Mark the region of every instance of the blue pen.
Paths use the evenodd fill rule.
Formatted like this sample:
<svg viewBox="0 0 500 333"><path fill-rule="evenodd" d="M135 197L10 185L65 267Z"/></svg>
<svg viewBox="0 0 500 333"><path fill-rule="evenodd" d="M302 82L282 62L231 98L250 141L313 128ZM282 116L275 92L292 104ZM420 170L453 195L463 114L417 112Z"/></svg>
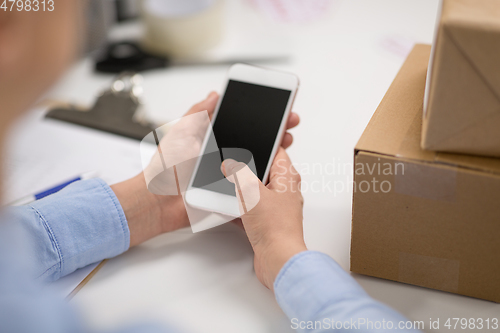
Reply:
<svg viewBox="0 0 500 333"><path fill-rule="evenodd" d="M70 184L77 181L82 180L94 178L97 176L97 172L88 172L79 176L41 192L21 198L9 204L11 206L19 206L24 205L43 198L51 194L55 193L59 191Z"/></svg>

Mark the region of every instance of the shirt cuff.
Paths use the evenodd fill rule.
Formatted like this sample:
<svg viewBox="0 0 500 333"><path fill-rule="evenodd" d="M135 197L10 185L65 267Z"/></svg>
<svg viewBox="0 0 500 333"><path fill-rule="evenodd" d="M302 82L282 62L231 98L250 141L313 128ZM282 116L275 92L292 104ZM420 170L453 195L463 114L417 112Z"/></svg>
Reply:
<svg viewBox="0 0 500 333"><path fill-rule="evenodd" d="M317 315L328 305L352 297L366 296L365 292L348 273L341 268L333 259L325 254L314 251L304 251L291 258L283 267L277 277L274 284L274 289L276 298L279 304L285 313L289 318L300 318L304 320L309 320Z"/></svg>
<svg viewBox="0 0 500 333"><path fill-rule="evenodd" d="M51 251L57 256L53 264L42 274L42 279L45 275L50 280L55 280L89 264L121 254L129 248L130 240L130 233L124 212L112 189L102 179L92 179L73 183L60 191L43 199L33 202L31 206L49 237L52 247Z"/></svg>

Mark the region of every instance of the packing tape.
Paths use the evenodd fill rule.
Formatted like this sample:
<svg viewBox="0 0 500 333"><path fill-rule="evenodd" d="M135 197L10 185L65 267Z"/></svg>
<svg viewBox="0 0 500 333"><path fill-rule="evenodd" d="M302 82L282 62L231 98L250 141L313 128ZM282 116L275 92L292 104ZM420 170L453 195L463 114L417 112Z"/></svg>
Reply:
<svg viewBox="0 0 500 333"><path fill-rule="evenodd" d="M456 182L457 172L453 168L431 165L423 164L416 162L408 162L400 161L403 165L403 172L394 174L395 179L394 190L396 193L434 200L448 201L452 202L456 201Z"/></svg>
<svg viewBox="0 0 500 333"><path fill-rule="evenodd" d="M451 259L441 258L408 253L403 252L399 252L399 259L398 280L401 282L449 292L458 292L459 284L459 279L460 261Z"/></svg>

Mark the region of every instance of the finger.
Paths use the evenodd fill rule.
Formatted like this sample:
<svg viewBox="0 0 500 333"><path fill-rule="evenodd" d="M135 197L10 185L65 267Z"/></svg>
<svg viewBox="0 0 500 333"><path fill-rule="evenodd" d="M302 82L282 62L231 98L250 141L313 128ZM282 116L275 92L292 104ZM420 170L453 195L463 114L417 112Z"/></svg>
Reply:
<svg viewBox="0 0 500 333"><path fill-rule="evenodd" d="M190 115L201 111L207 111L209 115L210 119L211 118L215 109L219 96L215 91L212 91L207 97L206 99L194 105L186 114L186 115Z"/></svg>
<svg viewBox="0 0 500 333"><path fill-rule="evenodd" d="M229 159L226 159L221 166L221 170L228 180L234 184L239 203L241 214L245 214L257 205L260 199L260 194L261 190L265 190L264 186L257 177L246 164Z"/></svg>
<svg viewBox="0 0 500 333"><path fill-rule="evenodd" d="M291 112L288 119L287 124L287 129L290 129L296 127L300 122L300 118L298 114L293 112Z"/></svg>
<svg viewBox="0 0 500 333"><path fill-rule="evenodd" d="M291 145L293 142L293 136L289 133L288 132L284 135L281 146L285 149L286 149L291 146Z"/></svg>

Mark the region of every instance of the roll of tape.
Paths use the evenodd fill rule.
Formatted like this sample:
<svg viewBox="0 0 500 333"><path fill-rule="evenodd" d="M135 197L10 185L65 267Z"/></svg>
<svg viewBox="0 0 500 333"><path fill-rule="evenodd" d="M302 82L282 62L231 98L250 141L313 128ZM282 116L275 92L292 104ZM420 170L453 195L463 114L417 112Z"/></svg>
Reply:
<svg viewBox="0 0 500 333"><path fill-rule="evenodd" d="M210 48L218 43L222 37L223 29L224 0L190 0L176 1L142 0L141 12L145 25L145 34L142 44L144 48L154 53L170 56L179 57L184 57L198 54L205 50Z"/></svg>

